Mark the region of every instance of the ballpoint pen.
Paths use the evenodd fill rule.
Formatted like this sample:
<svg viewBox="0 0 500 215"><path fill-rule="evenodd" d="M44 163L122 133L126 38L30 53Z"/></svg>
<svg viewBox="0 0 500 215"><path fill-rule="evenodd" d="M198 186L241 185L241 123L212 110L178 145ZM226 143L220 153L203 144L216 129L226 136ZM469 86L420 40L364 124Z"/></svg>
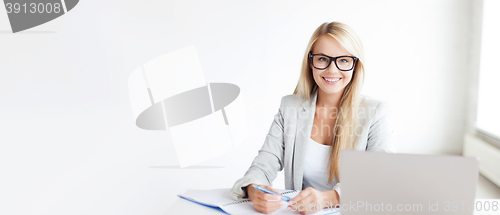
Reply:
<svg viewBox="0 0 500 215"><path fill-rule="evenodd" d="M259 186L257 185L253 185L254 188L260 191L270 194L281 196L282 200L287 201L285 202L289 202L292 199L286 196L281 195L267 189Z"/></svg>

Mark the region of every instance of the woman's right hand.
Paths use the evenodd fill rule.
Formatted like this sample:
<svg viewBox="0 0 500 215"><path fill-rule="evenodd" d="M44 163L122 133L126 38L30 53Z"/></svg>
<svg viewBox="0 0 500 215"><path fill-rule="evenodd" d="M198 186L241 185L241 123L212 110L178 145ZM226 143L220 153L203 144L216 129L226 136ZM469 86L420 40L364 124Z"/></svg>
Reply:
<svg viewBox="0 0 500 215"><path fill-rule="evenodd" d="M265 193L256 189L251 185L255 184L251 184L247 186L247 193L248 197L252 202L254 206L254 207L258 212L268 214L273 212L281 208L285 203L282 199L281 201L281 196L278 196L270 194ZM279 194L282 194L271 187L266 185L258 185Z"/></svg>

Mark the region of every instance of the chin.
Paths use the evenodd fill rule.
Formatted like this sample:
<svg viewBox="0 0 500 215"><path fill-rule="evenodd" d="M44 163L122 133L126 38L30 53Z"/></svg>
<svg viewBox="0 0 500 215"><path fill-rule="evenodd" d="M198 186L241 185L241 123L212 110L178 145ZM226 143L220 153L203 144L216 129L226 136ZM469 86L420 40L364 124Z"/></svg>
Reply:
<svg viewBox="0 0 500 215"><path fill-rule="evenodd" d="M342 93L344 88L339 88L323 87L318 87L326 94L333 95L337 94Z"/></svg>

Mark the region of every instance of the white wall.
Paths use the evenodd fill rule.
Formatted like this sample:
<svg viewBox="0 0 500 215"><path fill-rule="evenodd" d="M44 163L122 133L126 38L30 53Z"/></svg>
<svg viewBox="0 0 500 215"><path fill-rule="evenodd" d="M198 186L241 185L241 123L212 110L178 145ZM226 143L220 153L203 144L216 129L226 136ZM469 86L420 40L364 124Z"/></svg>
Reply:
<svg viewBox="0 0 500 215"><path fill-rule="evenodd" d="M164 214L177 195L188 189L207 189L230 186L246 171L262 144L282 96L292 93L297 81L303 53L310 36L316 27L327 21L342 21L352 26L364 42L367 60L364 93L386 99L393 104L395 128L394 140L400 153L460 154L466 122L470 72L469 53L471 24L472 2L463 0L373 1L250 1L243 3L236 1L82 1L66 15L46 24L18 34L9 33L10 26L4 8L0 9L0 127L0 168L2 172L0 179L0 214ZM128 97L127 79L129 74L140 65L158 56L192 44L196 45L207 82L229 82L239 85L246 101L250 132L245 144L230 153L200 165L211 167L178 169L174 149L165 133L145 131L135 127ZM282 174L275 181L275 187L284 188Z"/></svg>
<svg viewBox="0 0 500 215"><path fill-rule="evenodd" d="M481 47L483 8L484 4L483 0L476 0L472 1L471 14L471 29L469 34L469 71L467 100L466 117L466 133L470 133L474 134L476 131L477 111L478 107L479 79L480 67Z"/></svg>

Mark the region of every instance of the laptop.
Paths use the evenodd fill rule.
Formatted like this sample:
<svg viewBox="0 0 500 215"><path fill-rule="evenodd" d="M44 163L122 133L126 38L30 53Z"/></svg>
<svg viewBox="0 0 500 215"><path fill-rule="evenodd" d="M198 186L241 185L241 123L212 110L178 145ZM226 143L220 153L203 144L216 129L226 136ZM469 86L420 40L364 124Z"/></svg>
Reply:
<svg viewBox="0 0 500 215"><path fill-rule="evenodd" d="M448 215L472 215L478 178L478 159L470 157L443 155L394 154L379 152L347 150L342 150L340 154L339 181L341 185L341 193L340 206L342 215L372 214L377 215L421 215L425 214Z"/></svg>

